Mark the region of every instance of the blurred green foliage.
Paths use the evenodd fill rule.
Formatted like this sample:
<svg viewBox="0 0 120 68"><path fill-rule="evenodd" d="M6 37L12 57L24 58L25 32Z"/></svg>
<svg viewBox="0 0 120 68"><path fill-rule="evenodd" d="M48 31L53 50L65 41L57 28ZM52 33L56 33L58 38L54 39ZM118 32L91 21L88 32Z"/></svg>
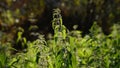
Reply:
<svg viewBox="0 0 120 68"><path fill-rule="evenodd" d="M70 0L72 1L66 0L61 0L57 1L53 0L52 1L46 0L33 0L35 1L31 0L1 0L0 3L0 19L3 27L6 22L8 26L12 24L15 24L17 21L17 23L21 23L22 22L21 19L25 18L27 19L32 18L36 18L36 16L37 16L41 17L43 13L47 10L54 9L52 8L59 7L61 9L65 16L66 15L78 15L83 16L82 19L83 21L88 14L88 12L93 13L94 13L96 17L96 21L97 19L100 23L103 18L106 18L108 22L106 23L112 24L109 22L116 23L120 21L119 18L120 14L119 10L120 12L120 7L119 5L120 1L118 0ZM33 16L30 15L32 14ZM72 12L69 12L70 11Z"/></svg>
<svg viewBox="0 0 120 68"><path fill-rule="evenodd" d="M1 35L7 35L10 37L9 40L8 39L7 37L2 36L2 38L0 40L3 42L13 40L14 37L17 33L18 28L16 27L21 27L22 24L23 28L24 29L25 29L27 34L27 28L30 28L30 26L26 26L25 24L33 26L34 23L36 23L39 28L41 31L41 32L45 32L45 30L51 31L49 30L50 24L48 23L50 23L52 18L51 13L52 9L53 9L57 7L61 9L63 18L65 18L62 20L66 20L68 21L64 21L63 24L67 24L69 28L67 29L71 29L73 28L69 26L78 25L78 29L79 27L84 33L88 33L88 29L91 27L93 22L95 21L101 26L103 31L105 34L109 34L111 30L109 28L115 23L120 23L120 4L119 6L120 1L118 0L69 0L57 0L59 1L53 0L33 0L0 0L0 29L2 34ZM25 22L28 21L29 21L29 23ZM41 28L43 27L44 29ZM29 34L29 31L28 32Z"/></svg>

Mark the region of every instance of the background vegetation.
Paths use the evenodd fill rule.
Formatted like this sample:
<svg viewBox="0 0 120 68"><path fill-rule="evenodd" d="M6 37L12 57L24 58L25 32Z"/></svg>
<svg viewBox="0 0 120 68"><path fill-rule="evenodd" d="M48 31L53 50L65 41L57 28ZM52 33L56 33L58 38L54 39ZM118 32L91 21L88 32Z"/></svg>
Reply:
<svg viewBox="0 0 120 68"><path fill-rule="evenodd" d="M119 68L120 66L120 53L119 55L120 49L120 1L118 0L74 0L68 1L70 0L58 0L60 1L52 0L0 0L0 68ZM60 10L58 9L52 10L55 8L60 8Z"/></svg>

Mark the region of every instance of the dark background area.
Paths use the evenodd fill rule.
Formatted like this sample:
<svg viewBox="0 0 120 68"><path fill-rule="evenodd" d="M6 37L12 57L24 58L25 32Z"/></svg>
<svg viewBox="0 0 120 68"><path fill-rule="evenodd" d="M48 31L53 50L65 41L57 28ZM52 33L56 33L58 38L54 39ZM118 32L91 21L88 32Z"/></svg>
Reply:
<svg viewBox="0 0 120 68"><path fill-rule="evenodd" d="M98 25L101 26L102 30L103 30L104 34L108 35L111 31L110 27L115 23L120 23L120 0L0 0L0 37L1 37L0 39L3 43L7 41L11 41L14 42L14 41L17 37L17 32L22 30L23 28L23 35L21 36L28 38L26 39L32 41L36 39L38 37L35 35L31 35L31 33L40 33L45 35L46 38L48 33L53 33L53 30L51 24L52 19L52 15L53 9L58 8L60 8L63 21L63 23L69 30L73 30L73 26L78 24L78 28L77 29L82 31L82 35L84 36L84 35L89 33L89 30L94 22L97 22Z"/></svg>

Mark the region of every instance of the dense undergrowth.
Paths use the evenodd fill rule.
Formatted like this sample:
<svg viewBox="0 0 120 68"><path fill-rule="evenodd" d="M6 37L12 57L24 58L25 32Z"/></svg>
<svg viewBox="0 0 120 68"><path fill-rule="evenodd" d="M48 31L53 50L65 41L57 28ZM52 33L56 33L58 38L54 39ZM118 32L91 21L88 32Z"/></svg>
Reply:
<svg viewBox="0 0 120 68"><path fill-rule="evenodd" d="M119 68L120 66L120 43L120 28L118 24L114 24L112 28L111 26L112 31L111 34L107 35L108 36L104 35L100 27L94 22L93 26L91 27L90 32L89 34L84 36L83 38L81 35L81 31L77 30L69 31L62 23L62 18L60 14L60 10L59 9L55 9L57 10L54 10L53 17L52 26L54 30L54 36L50 39L46 41L44 38L44 35L39 35L39 39L36 40L32 42L26 40L26 38L24 38L20 35L22 35L22 32L18 32L18 39L16 40L16 44L17 42L22 40L22 43L23 49L26 44L27 46L27 48L15 54L11 54L11 51L18 51L10 46L12 46L12 44L10 42L3 44L0 43L0 68Z"/></svg>

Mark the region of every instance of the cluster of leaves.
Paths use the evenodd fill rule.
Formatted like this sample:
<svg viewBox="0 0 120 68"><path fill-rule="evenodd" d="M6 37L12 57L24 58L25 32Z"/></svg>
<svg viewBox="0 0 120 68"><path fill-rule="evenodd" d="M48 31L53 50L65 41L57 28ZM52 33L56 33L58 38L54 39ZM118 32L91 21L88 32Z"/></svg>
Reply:
<svg viewBox="0 0 120 68"><path fill-rule="evenodd" d="M112 33L110 35L106 36L103 34L101 29L94 21L94 23L90 30L90 34L87 35L83 37L81 37L81 31L76 30L70 31L68 31L66 27L62 24L62 18L60 14L60 10L59 9L55 9L53 15L53 19L52 26L54 30L54 36L52 39L45 41L45 40L43 35L39 35L39 39L36 40L32 42L28 41L24 38L21 37L22 32L21 34L19 31L18 36L18 42L21 38L22 39L24 40L22 45L27 44L27 48L23 51L20 52L16 54L10 54L10 49L14 49L10 47L7 47L11 44L0 44L0 68L5 68L3 67L12 68L100 68L119 68L120 66L120 53L119 55L120 49L120 29L119 25L113 25L112 29L113 29Z"/></svg>

